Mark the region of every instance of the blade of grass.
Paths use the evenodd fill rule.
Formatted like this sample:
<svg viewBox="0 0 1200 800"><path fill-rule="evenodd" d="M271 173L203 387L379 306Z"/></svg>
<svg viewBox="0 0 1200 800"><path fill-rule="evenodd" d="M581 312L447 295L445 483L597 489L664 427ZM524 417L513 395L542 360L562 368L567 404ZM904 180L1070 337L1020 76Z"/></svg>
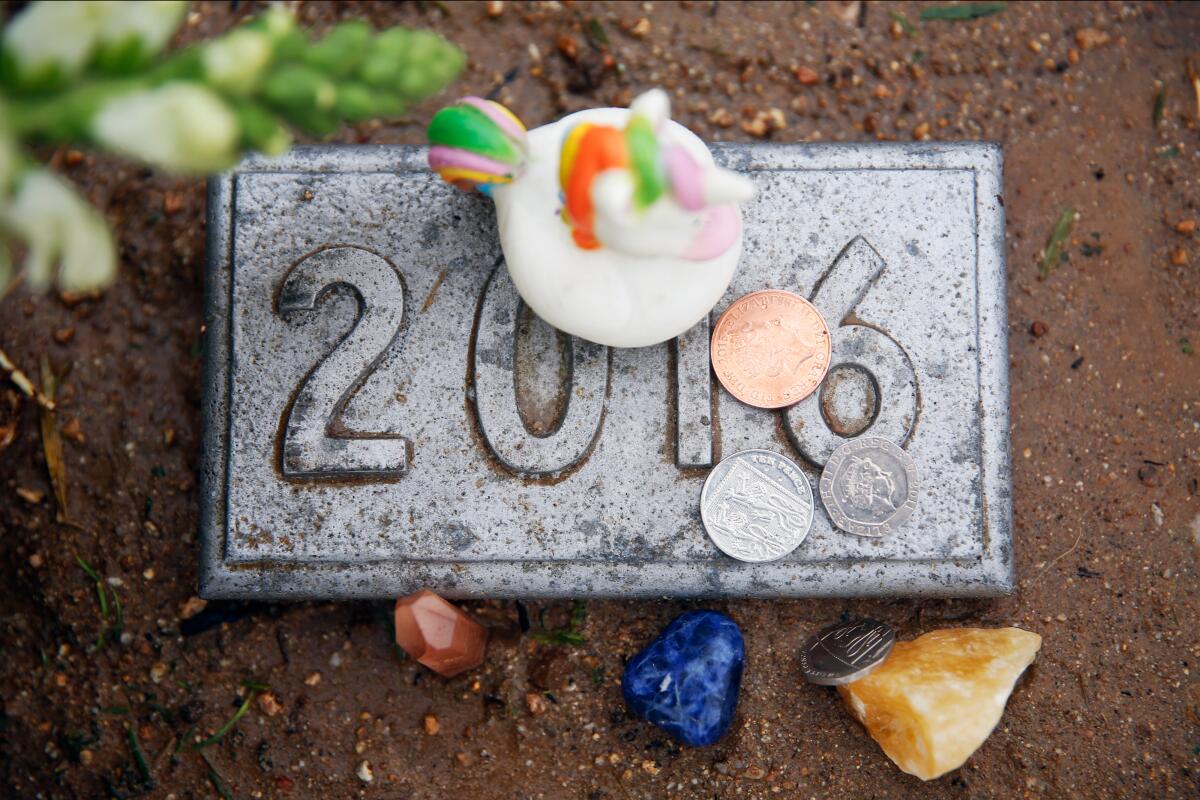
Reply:
<svg viewBox="0 0 1200 800"><path fill-rule="evenodd" d="M1166 89L1162 87L1156 95L1153 110L1152 119L1154 127L1158 127L1161 123L1164 116L1166 97Z"/></svg>
<svg viewBox="0 0 1200 800"><path fill-rule="evenodd" d="M587 19L586 28L588 37L599 47L607 47L609 44L609 40L601 22L594 17Z"/></svg>
<svg viewBox="0 0 1200 800"><path fill-rule="evenodd" d="M78 564L94 582L96 590L101 618L101 626L94 646L96 650L101 650L105 645L109 619L109 610L105 583L95 570L79 555L75 553L75 559Z"/></svg>
<svg viewBox="0 0 1200 800"><path fill-rule="evenodd" d="M257 692L256 690L251 690L233 716L216 732L208 738L193 746L194 750L201 750L221 740L237 723L247 712Z"/></svg>
<svg viewBox="0 0 1200 800"><path fill-rule="evenodd" d="M1007 4L1003 2L994 2L990 3L966 3L950 6L939 6L926 8L922 10L919 17L920 21L935 20L969 20L987 16L1003 11Z"/></svg>
<svg viewBox="0 0 1200 800"><path fill-rule="evenodd" d="M1041 273L1044 277L1059 263L1065 242L1075 221L1076 211L1069 207L1062 211L1047 241L1041 262Z"/></svg>
<svg viewBox="0 0 1200 800"><path fill-rule="evenodd" d="M54 411L44 405L40 407L40 424L45 460L56 500L58 520L69 519L66 488L66 470L61 436ZM57 379L50 366L48 358L43 355L40 364L43 390L52 402L57 392Z"/></svg>
<svg viewBox="0 0 1200 800"><path fill-rule="evenodd" d="M903 30L909 37L915 37L919 35L919 31L907 18L903 13L893 11L888 14Z"/></svg>
<svg viewBox="0 0 1200 800"><path fill-rule="evenodd" d="M209 772L208 777L214 788L224 800L233 800L233 796L225 786L219 774L211 761L204 752L200 751L199 755L208 768Z"/></svg>
<svg viewBox="0 0 1200 800"><path fill-rule="evenodd" d="M155 785L153 775L150 769L148 761L137 736L135 724L131 722L127 726L127 734L130 747L133 753L135 762L142 782L145 787L153 789Z"/></svg>

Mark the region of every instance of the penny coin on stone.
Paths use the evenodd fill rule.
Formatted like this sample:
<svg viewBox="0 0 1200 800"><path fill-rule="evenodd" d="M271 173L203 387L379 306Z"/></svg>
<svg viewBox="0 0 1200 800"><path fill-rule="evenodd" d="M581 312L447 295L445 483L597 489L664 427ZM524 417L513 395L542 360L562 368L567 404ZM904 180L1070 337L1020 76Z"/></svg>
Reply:
<svg viewBox="0 0 1200 800"><path fill-rule="evenodd" d="M810 529L814 512L814 499L808 479L795 463L783 455L765 450L746 450L724 458L708 475L701 494L701 516L706 532L718 548L735 559L750 562L764 562L782 558L802 543Z"/></svg>
<svg viewBox="0 0 1200 800"><path fill-rule="evenodd" d="M788 291L766 290L747 294L732 303L719 319L713 333L710 351L715 372L722 385L738 400L756 407L774 409L793 405L812 393L820 384L830 367L831 343L829 328L819 311L805 299Z"/></svg>
<svg viewBox="0 0 1200 800"><path fill-rule="evenodd" d="M894 629L884 623L868 619L863 619L828 626L807 639L801 648L800 659L802 674L811 683L830 686L846 684L862 678L885 660L896 640Z"/></svg>
<svg viewBox="0 0 1200 800"><path fill-rule="evenodd" d="M821 499L833 523L844 532L866 537L882 537L891 534L907 520L915 509L919 486L915 463L908 453L890 441L881 437L863 436L851 440L838 447L827 461L821 476L819 488Z"/></svg>

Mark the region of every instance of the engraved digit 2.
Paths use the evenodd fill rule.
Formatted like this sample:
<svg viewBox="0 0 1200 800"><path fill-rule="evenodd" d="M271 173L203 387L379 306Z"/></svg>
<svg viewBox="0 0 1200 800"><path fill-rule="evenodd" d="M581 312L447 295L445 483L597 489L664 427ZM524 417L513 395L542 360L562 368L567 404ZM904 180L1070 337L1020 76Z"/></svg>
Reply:
<svg viewBox="0 0 1200 800"><path fill-rule="evenodd" d="M599 436L606 398L609 366L607 348L573 337L568 337L565 377L561 384L565 396L557 423L551 430L535 432L529 429L519 410L517 391L517 330L521 323L523 305L504 265L499 264L484 288L475 337L471 387L481 431L488 447L505 468L520 475L556 477L569 470L587 456ZM530 314L529 325L546 326L545 322Z"/></svg>
<svg viewBox="0 0 1200 800"><path fill-rule="evenodd" d="M918 392L916 372L908 355L900 345L886 333L876 328L846 320L887 266L882 258L864 238L856 237L846 247L818 282L811 300L832 327L835 321L842 325L832 330L832 349L829 376L819 390L785 412L785 425L789 439L798 452L815 465L822 467L837 446L868 431L902 446L909 436L916 418ZM852 414L850 419L841 419L837 413L835 395L841 383L856 381L866 388L865 394L872 407L865 415Z"/></svg>
<svg viewBox="0 0 1200 800"><path fill-rule="evenodd" d="M396 475L405 471L408 463L408 440L395 434L347 431L340 420L345 406L372 373L399 332L403 311L403 286L398 272L388 261L369 251L347 246L318 251L301 260L286 275L278 298L277 311L286 321L292 314L314 312L318 299L336 286L348 288L358 300L359 314L353 326L338 341L331 352L304 377L284 414L282 441L280 451L281 471L285 476L314 478L362 475Z"/></svg>

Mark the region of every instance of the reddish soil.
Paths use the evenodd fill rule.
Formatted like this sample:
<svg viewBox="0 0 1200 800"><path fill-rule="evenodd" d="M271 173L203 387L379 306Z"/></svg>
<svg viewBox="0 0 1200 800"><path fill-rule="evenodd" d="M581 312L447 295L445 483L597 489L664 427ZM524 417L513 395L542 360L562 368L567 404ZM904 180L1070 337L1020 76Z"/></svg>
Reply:
<svg viewBox="0 0 1200 800"><path fill-rule="evenodd" d="M242 704L247 680L271 685L271 701L255 699L230 733L202 750L229 797L545 798L774 797L1196 797L1200 791L1200 584L1200 243L1182 222L1199 218L1197 101L1184 67L1200 40L1200 3L1017 4L979 21L916 21L923 4L677 4L507 3L494 19L483 7L427 3L302 5L301 16L317 30L345 16L434 28L467 48L472 65L451 93L496 94L532 125L584 106L621 103L653 84L677 90L676 117L707 138L751 140L990 139L1005 146L1018 592L1001 601L824 601L719 603L745 630L749 658L737 719L724 741L708 749L683 749L625 713L617 681L624 661L690 602L594 602L587 605L582 646L550 647L522 633L513 601L467 604L494 632L484 668L442 681L396 653L388 637L388 603L211 604L195 616L199 361L205 199L202 186L104 158L46 154L104 210L122 241L120 279L99 299L75 302L18 289L0 304L0 343L32 375L43 356L66 374L59 394L73 524L58 523L35 408L25 402L16 420L16 441L0 454L0 617L1 771L11 797L217 797L210 768L190 744L217 731ZM1019 625L1046 637L1040 657L1017 688L1000 727L961 770L927 785L896 770L829 690L801 683L795 653L808 631L845 613L884 618L906 639L938 627ZM108 580L123 603L123 632L102 648L97 593L76 554ZM419 142L433 102L399 123L344 131L346 142ZM226 29L260 6L197 4L182 38L192 40ZM1041 276L1038 254L1067 206L1080 212L1060 263ZM533 623L564 624L571 604L530 604ZM131 745L131 729L144 753L146 781ZM902 13L920 32L907 35L891 13ZM374 777L368 785L355 774L365 760Z"/></svg>

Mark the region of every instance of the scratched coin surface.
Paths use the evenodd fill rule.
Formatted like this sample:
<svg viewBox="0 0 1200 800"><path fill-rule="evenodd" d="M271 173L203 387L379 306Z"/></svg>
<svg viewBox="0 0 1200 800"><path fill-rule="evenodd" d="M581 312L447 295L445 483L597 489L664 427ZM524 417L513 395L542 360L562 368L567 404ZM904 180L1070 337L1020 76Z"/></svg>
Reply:
<svg viewBox="0 0 1200 800"><path fill-rule="evenodd" d="M821 499L833 523L842 530L852 534L868 537L882 537L891 534L910 517L916 506L919 484L915 463L908 453L890 441L880 437L864 436L853 439L838 447L827 461L821 476L819 488Z"/></svg>
<svg viewBox="0 0 1200 800"><path fill-rule="evenodd" d="M788 291L766 290L748 294L733 302L718 320L713 333L710 351L715 372L724 387L739 401L761 408L782 408L795 404L810 394L820 385L830 367L831 345L829 328L819 311L805 299Z"/></svg>
<svg viewBox="0 0 1200 800"><path fill-rule="evenodd" d="M895 642L895 631L886 624L872 619L863 619L828 626L807 639L801 649L800 660L802 673L808 682L829 686L846 684L862 678L885 660Z"/></svg>
<svg viewBox="0 0 1200 800"><path fill-rule="evenodd" d="M802 543L810 530L814 511L814 499L808 479L795 463L779 453L758 449L739 452L723 459L708 475L701 494L701 517L706 531L718 548L731 557L748 562L764 562L782 558Z"/></svg>

